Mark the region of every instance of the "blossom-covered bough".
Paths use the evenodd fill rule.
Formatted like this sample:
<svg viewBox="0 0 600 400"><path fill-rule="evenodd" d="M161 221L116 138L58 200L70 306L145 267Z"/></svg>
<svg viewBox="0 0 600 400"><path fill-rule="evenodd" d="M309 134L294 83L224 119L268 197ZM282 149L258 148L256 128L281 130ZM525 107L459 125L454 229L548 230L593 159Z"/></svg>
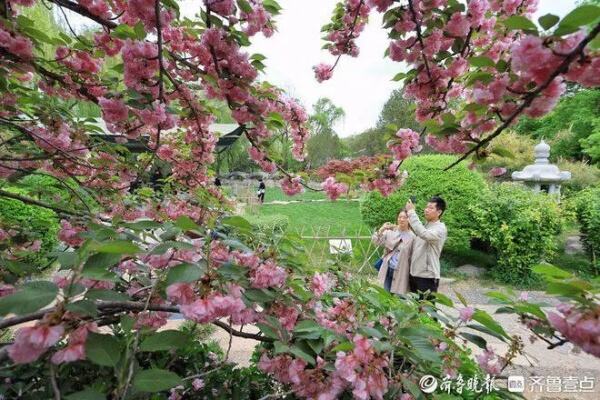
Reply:
<svg viewBox="0 0 600 400"><path fill-rule="evenodd" d="M49 372L55 399L71 393L60 393L61 367L74 362L115 370L104 395L117 398L178 387L171 395L204 387L199 381L156 367L142 367L136 357L151 346L144 343L176 313L196 323L212 323L234 335L262 342L259 366L301 398L331 399L346 395L361 399L421 395L416 383L423 374L454 376L464 370L484 376L500 374L523 348L521 338L511 336L485 312L462 305L457 318L428 302L394 298L364 282L353 280L341 272L310 265L293 233L264 236L242 218L229 216L230 203L209 179L217 138L210 132L215 102L224 102L250 142L249 156L266 172L281 172L283 190L290 195L303 191L304 181L281 168L268 150L275 135L285 130L293 140L292 154L301 161L308 135L306 111L293 99L260 78L263 56L244 52L254 34L273 35L280 7L274 0L207 0L197 2L198 16L192 19L181 16L177 3L170 0L0 0L0 176L3 183L28 173L50 177L69 195L36 199L19 192L0 188L0 196L54 211L61 220L59 237L65 248L48 254L56 271L51 280L23 280L43 267L24 264L23 257L40 249L13 221L0 221L1 265L0 330L22 325L0 352L9 369L20 364L43 363ZM391 59L408 63L412 69L397 76L417 105L417 117L426 129L421 134L401 127L389 145L392 160L388 168L379 168L365 186L388 195L406 179L398 172L403 160L420 150L420 135L427 133L427 143L439 151L484 157L487 144L524 113L537 118L551 110L569 82L598 87L600 61L595 48L600 25L587 26L600 16L599 7L583 5L562 19L549 15L539 18L543 32L528 18L535 7L534 1L444 1L347 0L337 5L332 22L325 27L330 52L338 58L333 66L314 67L319 81L328 80L342 55L358 56L357 39L373 9L384 13L383 21L391 39L387 53ZM553 283L554 293L571 296L558 314L545 314L539 306L497 295L507 305L503 311L517 312L550 347L571 341L599 357L597 287L541 266ZM71 35L42 32L20 10L38 3L83 16L95 29ZM509 344L507 354L498 356L474 330L493 335ZM171 173L160 189L152 185L151 170L158 162L168 165ZM334 200L348 188L327 176L321 188ZM473 370L462 338L485 349ZM103 135L85 109L98 111L113 140ZM134 153L125 145L133 140L142 143L145 151ZM436 303L453 308L453 301L440 294ZM259 334L243 330L247 324L257 325ZM178 346L169 342L170 333L159 336L165 345Z"/></svg>

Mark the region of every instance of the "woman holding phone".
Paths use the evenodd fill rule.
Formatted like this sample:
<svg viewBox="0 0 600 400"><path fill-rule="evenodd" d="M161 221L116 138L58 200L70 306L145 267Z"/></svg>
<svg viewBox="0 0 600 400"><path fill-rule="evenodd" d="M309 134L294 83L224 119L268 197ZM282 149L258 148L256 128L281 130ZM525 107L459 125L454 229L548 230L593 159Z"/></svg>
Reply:
<svg viewBox="0 0 600 400"><path fill-rule="evenodd" d="M397 217L397 225L387 222L373 235L372 240L376 244L384 247L384 254L378 276L378 280L387 291L396 294L404 294L408 292L409 286L409 278L410 260L414 235L410 229L408 221L408 216L406 210L401 210Z"/></svg>

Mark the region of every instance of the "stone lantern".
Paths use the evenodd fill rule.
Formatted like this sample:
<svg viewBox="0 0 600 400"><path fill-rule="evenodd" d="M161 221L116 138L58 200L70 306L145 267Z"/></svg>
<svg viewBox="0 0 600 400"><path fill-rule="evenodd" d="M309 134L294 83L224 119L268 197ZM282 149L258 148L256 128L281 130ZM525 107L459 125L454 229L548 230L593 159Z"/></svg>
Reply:
<svg viewBox="0 0 600 400"><path fill-rule="evenodd" d="M526 166L522 171L517 171L512 173L512 179L515 181L522 181L536 192L544 192L551 194L560 195L561 182L571 180L571 173L567 171L560 171L556 165L550 164L548 159L550 154L550 146L542 140L534 149L535 155L535 160L534 164Z"/></svg>

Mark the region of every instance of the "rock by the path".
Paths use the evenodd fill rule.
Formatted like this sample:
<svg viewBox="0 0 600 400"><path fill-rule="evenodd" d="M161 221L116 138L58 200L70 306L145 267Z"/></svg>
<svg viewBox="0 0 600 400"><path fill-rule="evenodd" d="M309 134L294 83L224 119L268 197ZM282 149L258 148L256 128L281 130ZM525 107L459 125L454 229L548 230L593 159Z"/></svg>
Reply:
<svg viewBox="0 0 600 400"><path fill-rule="evenodd" d="M569 236L566 241L564 250L565 254L572 255L579 254L583 254L584 252L583 244L582 244L580 236L576 235L577 236Z"/></svg>
<svg viewBox="0 0 600 400"><path fill-rule="evenodd" d="M468 277L473 278L477 278L482 276L486 273L486 269L481 267L476 266L469 264L465 264L455 269L455 272L465 275Z"/></svg>

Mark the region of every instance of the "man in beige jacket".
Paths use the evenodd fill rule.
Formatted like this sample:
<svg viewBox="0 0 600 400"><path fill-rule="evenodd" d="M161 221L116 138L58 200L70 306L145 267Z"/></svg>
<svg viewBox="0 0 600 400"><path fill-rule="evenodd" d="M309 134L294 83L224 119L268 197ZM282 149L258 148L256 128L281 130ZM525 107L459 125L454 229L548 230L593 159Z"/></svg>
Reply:
<svg viewBox="0 0 600 400"><path fill-rule="evenodd" d="M405 207L408 213L409 224L416 236L413 243L411 263L410 267L409 286L411 292L437 292L440 275L440 256L447 237L447 230L445 224L440 219L446 207L445 201L440 196L435 196L430 199L424 211L424 215L427 222L424 226L416 214L414 204L409 200Z"/></svg>

